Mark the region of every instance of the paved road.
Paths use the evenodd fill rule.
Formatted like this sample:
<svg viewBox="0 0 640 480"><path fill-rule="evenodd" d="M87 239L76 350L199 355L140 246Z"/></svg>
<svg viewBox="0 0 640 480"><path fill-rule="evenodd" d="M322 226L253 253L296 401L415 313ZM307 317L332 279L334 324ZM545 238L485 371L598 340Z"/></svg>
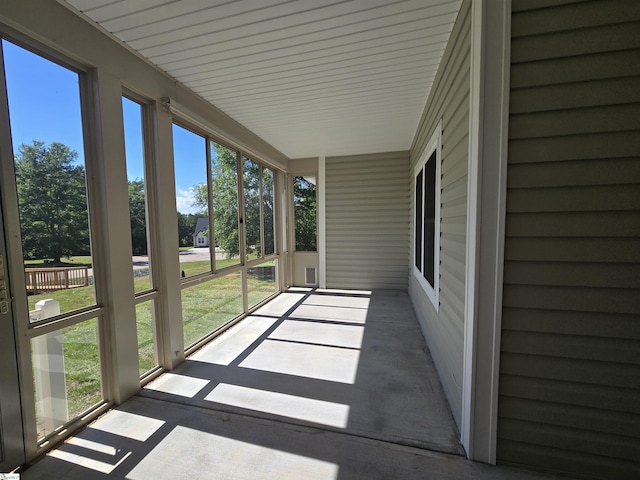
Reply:
<svg viewBox="0 0 640 480"><path fill-rule="evenodd" d="M210 258L210 249L207 247L203 248L193 248L189 250L180 251L180 263L207 260ZM148 268L148 256L133 256L132 258L134 269ZM225 259L227 255L223 252L216 252L216 259Z"/></svg>

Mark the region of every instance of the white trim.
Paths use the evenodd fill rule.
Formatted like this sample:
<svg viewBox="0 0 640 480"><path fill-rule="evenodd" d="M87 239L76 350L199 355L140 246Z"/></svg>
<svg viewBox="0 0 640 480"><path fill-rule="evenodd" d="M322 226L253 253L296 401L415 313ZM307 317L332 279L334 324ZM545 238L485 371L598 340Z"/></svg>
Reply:
<svg viewBox="0 0 640 480"><path fill-rule="evenodd" d="M435 192L434 239L434 284L432 287L424 277L423 271L417 268L415 264L415 255L416 245L412 250L412 271L415 278L426 294L436 310L439 311L440 270L440 243L441 221L441 181L442 127L442 119L440 119L419 160L414 169L413 176L414 202L414 218L412 219L414 226L414 234L416 229L415 214L417 210L417 196L415 190L415 181L417 176L424 168L431 155L435 152L436 154ZM423 176L423 193L426 189L426 176ZM423 243L421 249L424 253L424 238L422 238ZM421 222L424 222L424 208L422 208L423 217Z"/></svg>
<svg viewBox="0 0 640 480"><path fill-rule="evenodd" d="M474 362L476 332L475 328L476 282L476 271L477 217L479 199L478 194L479 179L478 174L478 147L480 140L480 131L482 126L479 117L479 112L482 99L480 95L481 77L477 64L481 56L482 44L481 28L484 15L484 2L481 0L473 2L471 16L470 88L468 166L467 205L465 285L464 344L461 426L461 443L469 458L473 458L473 445L471 439L474 419L473 414L473 400L472 395L475 387Z"/></svg>
<svg viewBox="0 0 640 480"><path fill-rule="evenodd" d="M482 0L474 0L472 5L469 146L468 196L467 211L467 250L465 302L465 321L461 442L469 458L492 464L496 463L497 416L501 327L505 224L510 56L511 1L497 2Z"/></svg>
<svg viewBox="0 0 640 480"><path fill-rule="evenodd" d="M326 173L326 161L325 156L320 156L318 160L317 195L317 227L318 243L319 265L318 280L320 288L327 288L326 281L326 204L326 191L325 187Z"/></svg>

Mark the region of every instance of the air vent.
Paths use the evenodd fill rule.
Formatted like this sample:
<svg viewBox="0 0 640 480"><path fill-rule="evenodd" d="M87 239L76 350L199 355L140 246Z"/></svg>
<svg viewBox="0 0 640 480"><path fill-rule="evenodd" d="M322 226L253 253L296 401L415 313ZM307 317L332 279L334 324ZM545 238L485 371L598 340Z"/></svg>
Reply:
<svg viewBox="0 0 640 480"><path fill-rule="evenodd" d="M316 285L317 283L317 269L314 267L305 267L305 284L308 285Z"/></svg>

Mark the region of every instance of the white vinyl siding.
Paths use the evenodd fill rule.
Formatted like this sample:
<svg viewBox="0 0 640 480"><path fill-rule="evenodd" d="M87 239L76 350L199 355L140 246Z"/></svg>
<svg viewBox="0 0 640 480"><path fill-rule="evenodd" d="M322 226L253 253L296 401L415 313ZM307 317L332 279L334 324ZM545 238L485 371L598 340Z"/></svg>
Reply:
<svg viewBox="0 0 640 480"><path fill-rule="evenodd" d="M440 218L435 220L440 222L439 281L439 310L436 309L415 276L409 278L409 293L454 416L459 427L462 409L462 393L465 293L465 271L469 113L470 67L470 2L464 2L455 25L415 136L411 150L411 173L415 169L432 135L441 120L442 132ZM411 194L411 218L415 217L414 176L409 176L409 187ZM412 223L410 239L410 251L414 251L415 232Z"/></svg>
<svg viewBox="0 0 640 480"><path fill-rule="evenodd" d="M640 479L640 220L640 3L633 1L547 2L513 1L508 183L497 455L498 462L592 478Z"/></svg>
<svg viewBox="0 0 640 480"><path fill-rule="evenodd" d="M327 157L326 162L326 251L327 287L363 289L383 288L406 289L408 273L409 195L406 185L409 169L408 151L377 154L340 157Z"/></svg>

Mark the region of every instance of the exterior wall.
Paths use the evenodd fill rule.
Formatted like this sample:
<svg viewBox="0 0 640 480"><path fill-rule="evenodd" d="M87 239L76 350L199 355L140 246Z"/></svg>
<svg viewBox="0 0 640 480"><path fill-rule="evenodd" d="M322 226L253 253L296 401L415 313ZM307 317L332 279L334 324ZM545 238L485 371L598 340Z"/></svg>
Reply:
<svg viewBox="0 0 640 480"><path fill-rule="evenodd" d="M408 175L408 152L326 158L326 257L327 287L363 289L384 288L407 289L407 268L409 196L406 187L406 179Z"/></svg>
<svg viewBox="0 0 640 480"><path fill-rule="evenodd" d="M198 233L198 234L194 236L194 247L208 247L210 246L209 241L209 236L205 235L201 232Z"/></svg>
<svg viewBox="0 0 640 480"><path fill-rule="evenodd" d="M640 478L640 179L640 3L632 1L571 3L567 2L536 2L513 0L510 123L503 312L498 419L497 461L592 478Z"/></svg>
<svg viewBox="0 0 640 480"><path fill-rule="evenodd" d="M470 65L470 2L464 2L453 30L411 149L411 171L412 173L427 143L438 123L442 119L441 233L440 246L440 304L438 312L412 274L409 278L409 292L428 345L437 368L455 419L459 427L461 422L463 362L465 277L466 217L468 156ZM409 188L411 194L410 249L409 268L413 265L414 176L410 173Z"/></svg>

